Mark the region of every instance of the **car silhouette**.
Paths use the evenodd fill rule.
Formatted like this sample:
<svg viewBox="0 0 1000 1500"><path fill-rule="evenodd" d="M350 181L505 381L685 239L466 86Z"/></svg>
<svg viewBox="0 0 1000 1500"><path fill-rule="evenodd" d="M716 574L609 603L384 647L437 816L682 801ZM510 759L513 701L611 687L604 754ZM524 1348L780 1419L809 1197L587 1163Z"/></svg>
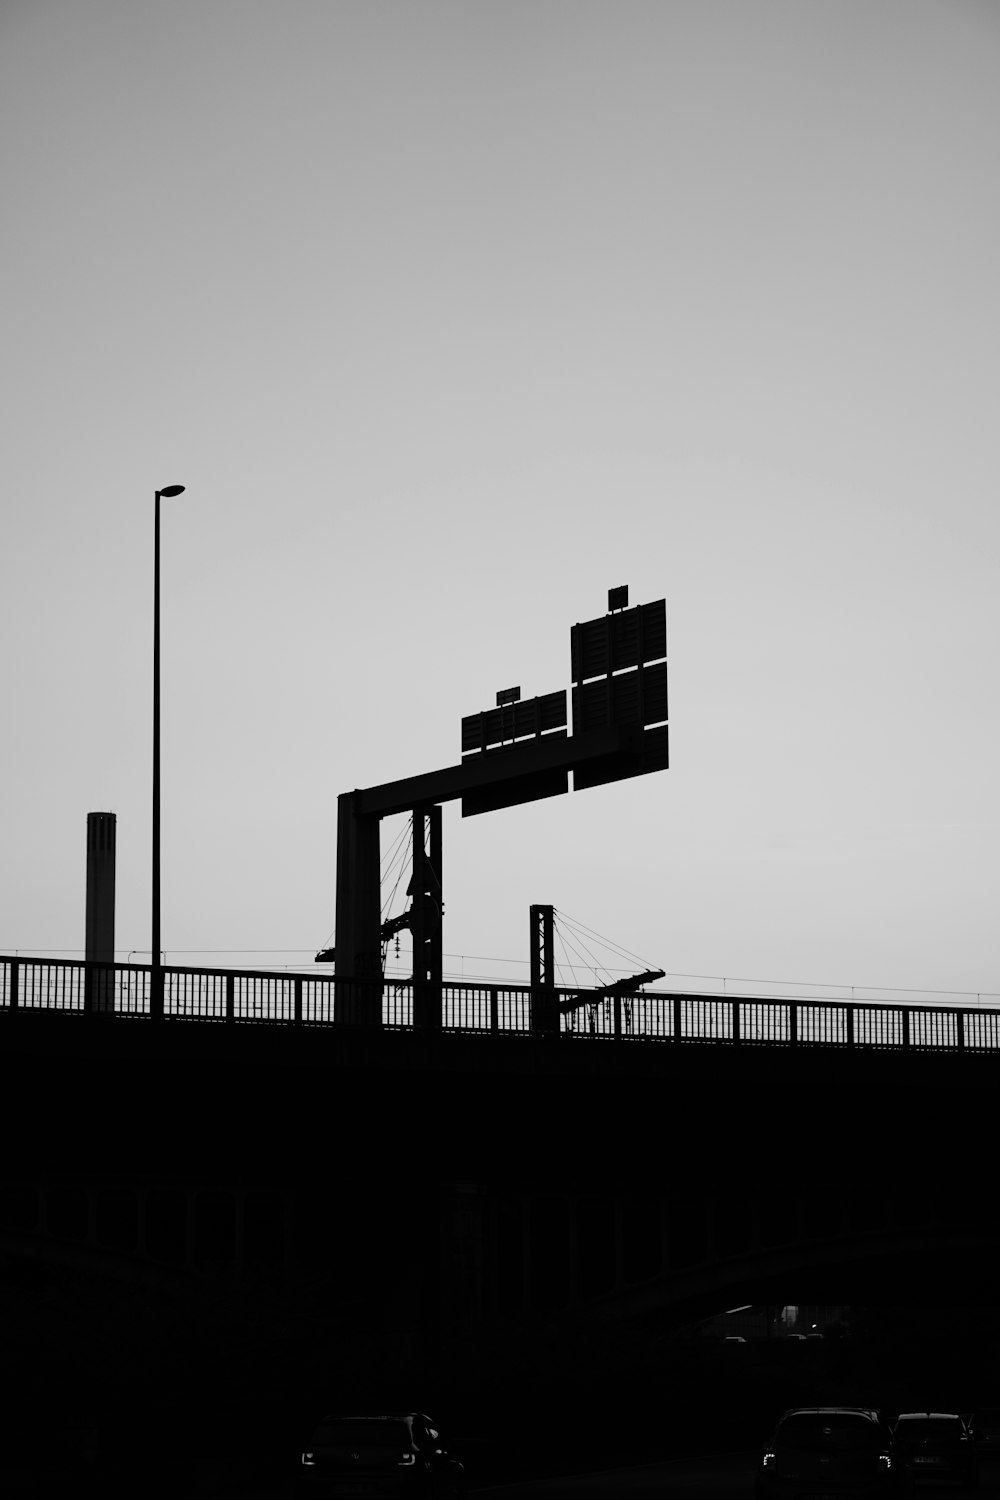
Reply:
<svg viewBox="0 0 1000 1500"><path fill-rule="evenodd" d="M464 1466L445 1447L437 1426L425 1413L409 1412L373 1414L330 1414L320 1420L301 1454L298 1475L298 1495L317 1497L362 1496L377 1500L393 1500L397 1497L419 1497L423 1500L451 1500L465 1494Z"/></svg>
<svg viewBox="0 0 1000 1500"><path fill-rule="evenodd" d="M944 1412L907 1412L899 1415L893 1429L894 1446L898 1462L912 1482L949 1480L972 1489L978 1484L979 1475L978 1458L973 1434L960 1414Z"/></svg>
<svg viewBox="0 0 1000 1500"><path fill-rule="evenodd" d="M898 1488L891 1433L877 1410L857 1407L826 1406L792 1408L783 1414L764 1447L757 1470L755 1489L757 1500L830 1500L833 1496L857 1497L861 1500L882 1500L897 1493Z"/></svg>

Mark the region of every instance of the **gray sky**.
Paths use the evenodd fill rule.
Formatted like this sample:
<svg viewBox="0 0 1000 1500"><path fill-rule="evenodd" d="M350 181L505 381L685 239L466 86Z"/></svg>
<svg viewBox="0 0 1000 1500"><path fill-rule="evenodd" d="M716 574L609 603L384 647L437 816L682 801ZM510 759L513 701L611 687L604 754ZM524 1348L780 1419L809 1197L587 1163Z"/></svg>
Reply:
<svg viewBox="0 0 1000 1500"><path fill-rule="evenodd" d="M444 809L447 971L524 977L530 903L543 901L670 975L1000 993L996 906L1000 469L1000 11L986 0L615 3L283 0L5 0L0 9L0 155L4 441L0 951L83 950L86 812L118 813L118 949L149 957L153 490L182 482L188 493L163 505L163 942L169 962L305 963L333 934L337 793L457 762L461 720L516 682L526 697L570 686L569 626L604 612L608 587L628 583L632 603L667 597L672 767L669 772L469 820Z"/></svg>

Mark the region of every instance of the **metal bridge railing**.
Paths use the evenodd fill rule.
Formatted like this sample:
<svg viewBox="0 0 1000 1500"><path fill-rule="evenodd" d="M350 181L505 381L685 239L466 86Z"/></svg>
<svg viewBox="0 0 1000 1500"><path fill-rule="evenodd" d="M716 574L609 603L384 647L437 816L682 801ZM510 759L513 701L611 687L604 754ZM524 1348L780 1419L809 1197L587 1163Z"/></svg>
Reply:
<svg viewBox="0 0 1000 1500"><path fill-rule="evenodd" d="M584 1000L556 1021L561 1035L573 1038L776 1047L811 1047L981 1053L1000 1052L1000 1010L985 1008L719 995L646 991L630 995L598 995L588 1004L585 991L555 989L548 998ZM169 965L163 969L164 1019L238 1024L332 1026L380 1007L382 1027L405 1030L413 1027L413 986L409 980L389 979L373 984L324 974L199 969ZM0 955L0 1014L22 1010L149 1019L151 966L127 963L100 965L81 961ZM552 1015L551 1005L534 1005L530 986L460 982L441 985L442 1028L470 1034L532 1035L533 1016Z"/></svg>

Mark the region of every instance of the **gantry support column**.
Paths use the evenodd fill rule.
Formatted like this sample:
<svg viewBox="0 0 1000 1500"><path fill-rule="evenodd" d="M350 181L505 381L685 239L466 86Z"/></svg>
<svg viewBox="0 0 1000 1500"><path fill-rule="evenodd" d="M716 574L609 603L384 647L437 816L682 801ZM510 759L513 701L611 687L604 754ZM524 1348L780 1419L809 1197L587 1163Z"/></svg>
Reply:
<svg viewBox="0 0 1000 1500"><path fill-rule="evenodd" d="M554 907L550 905L531 905L530 910L530 978L532 998L531 1030L535 1032L557 1033L559 1024L558 1012L556 1006L554 972Z"/></svg>
<svg viewBox="0 0 1000 1500"><path fill-rule="evenodd" d="M413 1021L415 1026L440 1028L442 1021L442 846L442 809L438 804L413 809L413 873L408 892L412 898L411 927L413 954Z"/></svg>
<svg viewBox="0 0 1000 1500"><path fill-rule="evenodd" d="M360 792L354 791L338 796L337 884L336 899L336 976L335 1021L343 1023L382 1025L382 992L379 816L359 813Z"/></svg>

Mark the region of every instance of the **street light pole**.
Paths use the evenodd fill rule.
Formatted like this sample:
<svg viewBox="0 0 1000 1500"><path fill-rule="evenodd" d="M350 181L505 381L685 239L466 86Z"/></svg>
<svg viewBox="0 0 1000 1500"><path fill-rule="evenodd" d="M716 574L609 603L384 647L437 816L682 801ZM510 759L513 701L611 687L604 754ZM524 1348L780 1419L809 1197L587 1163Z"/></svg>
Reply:
<svg viewBox="0 0 1000 1500"><path fill-rule="evenodd" d="M155 1021L163 1018L163 982L160 939L160 502L161 496L171 498L184 492L185 486L174 485L155 491L154 529L154 619L153 642L153 769L152 806L152 916L150 1017Z"/></svg>

